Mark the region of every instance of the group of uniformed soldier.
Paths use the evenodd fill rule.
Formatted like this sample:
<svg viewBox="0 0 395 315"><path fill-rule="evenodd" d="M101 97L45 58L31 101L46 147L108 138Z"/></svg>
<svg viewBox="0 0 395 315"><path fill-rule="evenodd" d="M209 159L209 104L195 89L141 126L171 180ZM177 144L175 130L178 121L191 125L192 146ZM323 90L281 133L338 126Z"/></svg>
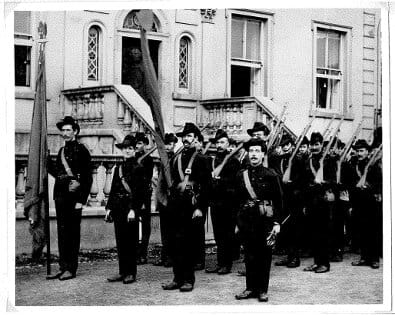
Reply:
<svg viewBox="0 0 395 315"><path fill-rule="evenodd" d="M303 270L321 273L330 271L330 262L341 261L346 242L350 236L352 246L360 248L361 258L352 265L378 267L381 253L382 169L380 160L382 147L376 138L372 146L362 139L350 141L346 146L335 135L326 140L320 132L313 132L308 140L304 132L296 141L287 134L273 142L273 132L263 122L257 122L247 131L251 138L246 143L238 143L220 128L206 146L203 142L203 137L198 127L192 123L186 123L182 131L175 134L165 134L165 144L170 164L160 166L156 199L159 213L162 244L161 256L153 265L173 267L174 279L162 286L165 290L193 291L196 270L205 269L205 235L204 226L209 208L217 250L216 266L207 266L206 272L223 275L231 272L233 261L239 257L240 242L244 252L246 287L244 291L236 295L236 299L246 299L254 297L263 302L268 300L268 288L273 248L278 236L277 247L286 252L286 258L275 262L275 266L300 267L302 251L309 249L315 261ZM114 222L120 272L107 280L128 283L136 281L136 263L147 264L147 250L151 226L150 217L152 188L153 160L144 150L149 141L143 133L128 136L116 146L122 150L124 161L115 168L109 198L107 203L105 221ZM51 278L72 279L76 274L82 204L87 201L89 182L88 174L90 159L88 151L76 141L80 126L70 117L65 117L58 125L66 141L65 147L61 149L52 172L56 179L55 194L59 238L60 272ZM164 172L166 168L170 169L172 185L167 187ZM74 192L70 187L72 178L81 184ZM138 219L142 221L141 242L139 243ZM182 147L175 152L178 137L182 139ZM215 152L208 150L210 145L215 145Z"/></svg>

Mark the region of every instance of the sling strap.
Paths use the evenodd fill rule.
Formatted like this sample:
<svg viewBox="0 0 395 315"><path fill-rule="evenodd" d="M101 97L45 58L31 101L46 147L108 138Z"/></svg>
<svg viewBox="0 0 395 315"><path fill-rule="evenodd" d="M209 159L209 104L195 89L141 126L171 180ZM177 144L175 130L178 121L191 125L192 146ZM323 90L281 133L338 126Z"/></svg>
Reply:
<svg viewBox="0 0 395 315"><path fill-rule="evenodd" d="M181 185L181 186L183 190L185 189L185 185L189 182L189 178L192 173L192 166L195 159L198 153L198 152L196 149L195 151L192 155L187 166L187 167L183 173L182 168L181 153L177 158L178 166L178 170L181 181L184 185Z"/></svg>
<svg viewBox="0 0 395 315"><path fill-rule="evenodd" d="M249 175L248 174L248 170L244 170L243 173L243 177L245 185L245 186L247 190L250 195L250 196L253 200L257 200L258 199L256 194L254 190L250 181Z"/></svg>
<svg viewBox="0 0 395 315"><path fill-rule="evenodd" d="M131 189L127 182L126 181L123 175L122 169L122 165L120 165L119 168L119 176L124 187L126 191L130 194L131 194Z"/></svg>
<svg viewBox="0 0 395 315"><path fill-rule="evenodd" d="M61 150L61 160L66 172L68 176L73 177L74 177L74 175L71 170L71 169L68 164L64 154L64 146Z"/></svg>

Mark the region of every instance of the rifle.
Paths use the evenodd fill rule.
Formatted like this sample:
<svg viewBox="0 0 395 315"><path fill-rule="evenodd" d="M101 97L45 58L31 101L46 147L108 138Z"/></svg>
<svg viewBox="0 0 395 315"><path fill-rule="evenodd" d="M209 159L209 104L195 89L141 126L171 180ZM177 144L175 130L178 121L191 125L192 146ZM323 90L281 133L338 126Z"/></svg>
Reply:
<svg viewBox="0 0 395 315"><path fill-rule="evenodd" d="M283 109L278 119L271 135L267 146L267 150L269 150L273 144L277 137L280 129L279 130L280 124L281 124L284 117L285 111L287 107L287 105L285 105L284 104Z"/></svg>
<svg viewBox="0 0 395 315"><path fill-rule="evenodd" d="M156 145L155 147L154 145L152 148L145 153L139 158L137 159L137 163L140 164L141 164L142 160L145 158L157 149Z"/></svg>
<svg viewBox="0 0 395 315"><path fill-rule="evenodd" d="M315 118L315 113L303 130L296 142L296 145L294 150L288 162L288 166L286 170L283 175L283 177L282 179L284 183L288 183L290 179L291 173L292 162L298 151L303 139L307 133L310 129L313 121Z"/></svg>
<svg viewBox="0 0 395 315"><path fill-rule="evenodd" d="M346 158L352 146L357 138L362 126L362 120L361 120L356 129L349 140L345 146L343 151L338 161L337 162L337 167L336 180L339 185L341 178L341 167L343 162Z"/></svg>
<svg viewBox="0 0 395 315"><path fill-rule="evenodd" d="M364 172L356 186L356 187L360 188L364 188L366 185L367 175L369 167L375 163L378 159L378 157L380 157L379 153L382 151L382 144L380 144L380 146L372 153L368 162L364 169Z"/></svg>
<svg viewBox="0 0 395 315"><path fill-rule="evenodd" d="M323 139L325 140L325 139L330 133L330 127L332 124L335 118L336 114L334 113L331 118L331 119L328 124L322 135L323 135Z"/></svg>
<svg viewBox="0 0 395 315"><path fill-rule="evenodd" d="M324 179L323 169L324 167L324 160L327 154L328 154L331 147L335 138L336 138L339 131L340 131L340 127L344 120L344 116L342 116L340 121L335 131L335 132L326 147L324 153L319 162L320 166L319 169L316 174L315 179L314 178L315 183L319 183L319 184L323 183Z"/></svg>
<svg viewBox="0 0 395 315"><path fill-rule="evenodd" d="M212 177L214 178L218 177L223 168L230 158L233 156L243 147L244 143L240 143L235 150L234 150L225 156L225 157L221 164L216 167L212 172Z"/></svg>

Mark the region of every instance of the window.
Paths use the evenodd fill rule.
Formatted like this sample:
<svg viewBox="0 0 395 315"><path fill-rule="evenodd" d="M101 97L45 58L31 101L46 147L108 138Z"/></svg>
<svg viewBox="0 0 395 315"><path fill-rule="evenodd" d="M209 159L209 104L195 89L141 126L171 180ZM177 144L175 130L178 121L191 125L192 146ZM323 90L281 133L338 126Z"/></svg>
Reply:
<svg viewBox="0 0 395 315"><path fill-rule="evenodd" d="M31 62L32 46L31 23L31 12L25 11L14 11L14 52L15 62L14 66L15 74L15 86L26 87L31 87Z"/></svg>
<svg viewBox="0 0 395 315"><path fill-rule="evenodd" d="M179 48L179 78L178 82L179 88L184 89L188 89L189 87L189 69L190 55L189 57L190 51L190 43L189 39L185 36L180 39Z"/></svg>
<svg viewBox="0 0 395 315"><path fill-rule="evenodd" d="M140 29L140 25L137 18L136 13L139 11L133 10L131 11L130 11L124 20L123 24L123 28L130 29L135 29L139 30ZM153 32L158 32L159 28L158 26L158 22L156 16L154 16L154 20L150 31Z"/></svg>
<svg viewBox="0 0 395 315"><path fill-rule="evenodd" d="M93 81L98 81L99 79L99 49L100 31L99 27L95 26L91 26L89 30L88 35L88 64L87 79Z"/></svg>
<svg viewBox="0 0 395 315"><path fill-rule="evenodd" d="M263 70L266 65L265 59L266 55L264 42L267 38L266 33L266 19L260 19L256 17L252 17L233 14L231 21L231 65L230 69L231 75L230 89L231 93L231 97L246 96L250 96L258 94L266 94L266 88L264 84L264 75Z"/></svg>
<svg viewBox="0 0 395 315"><path fill-rule="evenodd" d="M346 113L348 108L348 65L350 60L348 52L348 29L342 29L338 27L327 26L320 24L316 24L314 28L314 67L313 72L314 76L313 80L313 101L315 108L322 112L341 113Z"/></svg>

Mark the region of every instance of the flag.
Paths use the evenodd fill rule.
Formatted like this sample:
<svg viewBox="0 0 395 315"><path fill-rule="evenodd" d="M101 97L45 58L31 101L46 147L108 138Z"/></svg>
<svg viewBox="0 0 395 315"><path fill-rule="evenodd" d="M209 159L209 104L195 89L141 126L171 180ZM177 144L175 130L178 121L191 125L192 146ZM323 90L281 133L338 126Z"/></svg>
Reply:
<svg viewBox="0 0 395 315"><path fill-rule="evenodd" d="M46 96L45 50L45 41L39 42L39 57L37 73L36 86L31 128L27 171L27 175L24 204L24 213L30 223L29 229L32 236L32 258L37 259L41 257L43 249L47 242L46 241L49 237L47 228L49 208L48 201L48 182L47 159L48 155L47 138L47 119ZM46 24L40 22L39 28L40 38L43 39L46 34ZM49 247L46 251L49 252Z"/></svg>
<svg viewBox="0 0 395 315"><path fill-rule="evenodd" d="M157 146L166 181L167 187L170 187L172 182L167 153L165 149L164 140L165 133L160 101L159 87L155 71L149 51L148 41L146 37L146 30L151 28L153 21L153 14L151 10L141 10L136 14L140 24L141 47L143 60L145 85L148 93L148 105L150 106L153 117L155 128L154 138Z"/></svg>

